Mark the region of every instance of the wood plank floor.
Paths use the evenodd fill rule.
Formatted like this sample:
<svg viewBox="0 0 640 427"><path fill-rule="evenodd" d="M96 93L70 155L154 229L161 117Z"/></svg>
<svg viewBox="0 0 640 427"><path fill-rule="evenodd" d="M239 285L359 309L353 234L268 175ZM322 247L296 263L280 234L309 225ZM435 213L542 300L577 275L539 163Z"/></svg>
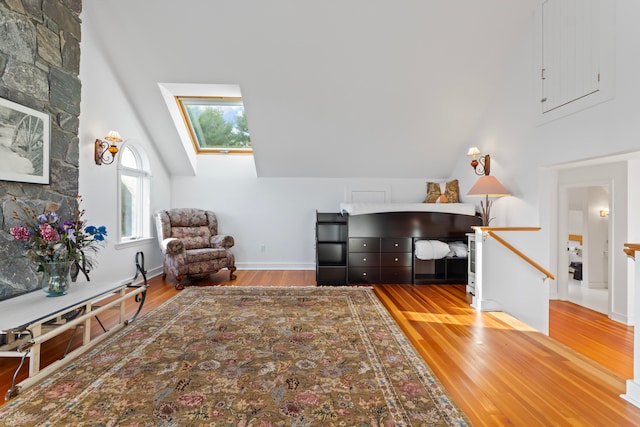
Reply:
<svg viewBox="0 0 640 427"><path fill-rule="evenodd" d="M625 327L570 303L556 302L551 303L551 336L547 337L528 328L503 313L479 313L469 307L469 301L462 285L417 286L409 285L374 286L375 292L397 321L458 406L465 412L475 426L640 426L640 410L619 397L625 390L625 380L631 377L633 328ZM238 279L230 283L227 272L221 272L196 285L253 286L315 286L315 271L237 271ZM148 312L178 293L171 283L158 277L150 280L150 288L143 312ZM3 397L18 363L16 359L1 359L0 364L0 391ZM44 348L44 364L50 363L62 354L68 338L62 338ZM115 322L115 318L101 317L104 323Z"/></svg>

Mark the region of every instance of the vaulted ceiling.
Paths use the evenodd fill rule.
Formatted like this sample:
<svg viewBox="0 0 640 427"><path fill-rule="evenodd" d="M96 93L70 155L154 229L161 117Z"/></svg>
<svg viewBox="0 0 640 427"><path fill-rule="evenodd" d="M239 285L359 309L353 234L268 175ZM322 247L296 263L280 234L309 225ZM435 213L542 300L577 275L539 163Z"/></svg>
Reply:
<svg viewBox="0 0 640 427"><path fill-rule="evenodd" d="M235 84L240 85L253 144L258 177L372 177L395 178L447 177L469 145L477 145L471 138L505 72L505 68L528 27L538 0L181 0L113 0L84 2L83 21L109 62L172 175L193 174L193 170L162 96L159 84Z"/></svg>

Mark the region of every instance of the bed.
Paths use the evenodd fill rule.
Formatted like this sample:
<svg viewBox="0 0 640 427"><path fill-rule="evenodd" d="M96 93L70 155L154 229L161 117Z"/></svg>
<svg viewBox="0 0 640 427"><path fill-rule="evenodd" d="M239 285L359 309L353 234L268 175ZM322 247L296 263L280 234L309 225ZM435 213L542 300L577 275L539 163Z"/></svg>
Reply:
<svg viewBox="0 0 640 427"><path fill-rule="evenodd" d="M481 226L481 218L475 214L475 204L461 203L414 203L406 204L384 203L341 203L340 212L347 217L348 238L347 253L347 284L376 284L407 283L422 284L467 283L467 234L472 232L472 226Z"/></svg>

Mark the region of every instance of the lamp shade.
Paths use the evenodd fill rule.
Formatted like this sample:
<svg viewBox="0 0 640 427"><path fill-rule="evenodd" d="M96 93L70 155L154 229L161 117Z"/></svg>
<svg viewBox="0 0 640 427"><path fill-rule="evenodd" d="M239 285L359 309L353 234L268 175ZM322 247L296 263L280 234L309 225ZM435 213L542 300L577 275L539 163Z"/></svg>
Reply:
<svg viewBox="0 0 640 427"><path fill-rule="evenodd" d="M480 196L497 197L508 196L509 193L505 187L493 176L488 175L486 176L481 176L469 191L467 194L469 196Z"/></svg>
<svg viewBox="0 0 640 427"><path fill-rule="evenodd" d="M121 142L123 141L120 135L117 131L111 130L104 139L111 142L112 143Z"/></svg>
<svg viewBox="0 0 640 427"><path fill-rule="evenodd" d="M472 147L468 149L467 156L474 156L474 158L481 153L477 147Z"/></svg>

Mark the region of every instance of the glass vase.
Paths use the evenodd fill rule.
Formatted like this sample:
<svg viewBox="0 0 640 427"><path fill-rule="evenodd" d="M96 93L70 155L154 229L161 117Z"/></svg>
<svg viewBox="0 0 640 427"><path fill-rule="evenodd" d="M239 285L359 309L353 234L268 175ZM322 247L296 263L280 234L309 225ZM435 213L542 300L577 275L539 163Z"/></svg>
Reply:
<svg viewBox="0 0 640 427"><path fill-rule="evenodd" d="M42 290L49 296L60 296L66 294L71 283L71 276L70 272L73 261L65 261L63 262L50 262L41 264L42 269L41 284Z"/></svg>

